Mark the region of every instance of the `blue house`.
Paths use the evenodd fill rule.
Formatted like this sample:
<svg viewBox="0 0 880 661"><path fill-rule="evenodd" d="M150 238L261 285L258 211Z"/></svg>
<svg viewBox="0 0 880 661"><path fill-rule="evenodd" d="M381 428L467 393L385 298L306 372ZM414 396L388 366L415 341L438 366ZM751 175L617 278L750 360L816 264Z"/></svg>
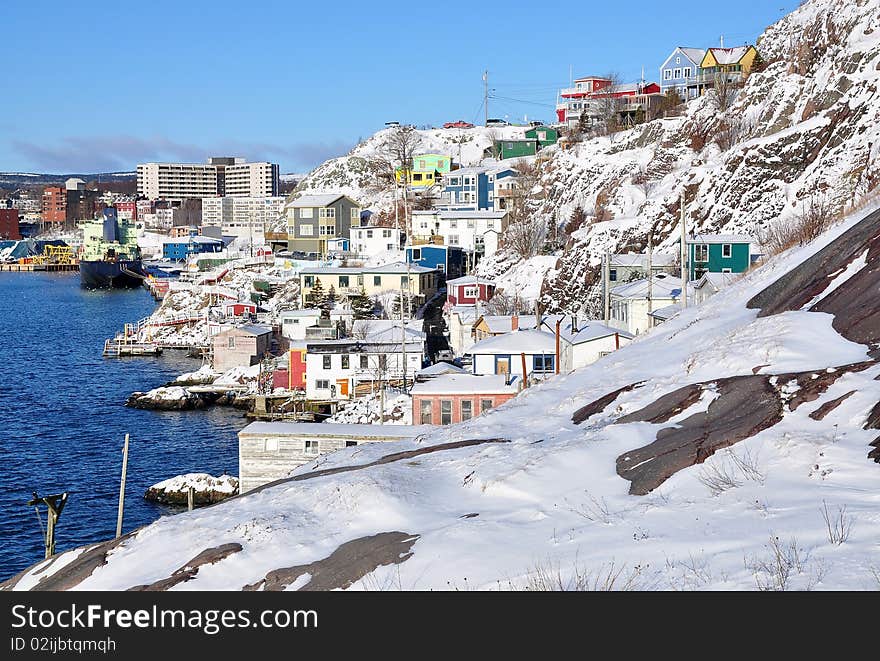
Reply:
<svg viewBox="0 0 880 661"><path fill-rule="evenodd" d="M451 171L443 177L443 186L439 201L435 206L446 210L463 211L496 210L496 181L507 177L516 176L517 172L513 168L506 166L496 166L492 167L480 166Z"/></svg>
<svg viewBox="0 0 880 661"><path fill-rule="evenodd" d="M456 246L426 244L424 245L406 247L406 258L407 262L428 268L440 270L443 275L443 280L461 277L464 273L465 258L463 248Z"/></svg>
<svg viewBox="0 0 880 661"><path fill-rule="evenodd" d="M165 260L178 261L185 261L191 254L212 253L218 253L223 251L224 247L224 242L218 239L196 235L167 241L163 243L163 257Z"/></svg>
<svg viewBox="0 0 880 661"><path fill-rule="evenodd" d="M699 71L700 65L705 55L705 49L682 47L676 47L660 68L660 79L661 93L665 94L670 90L676 90L683 101L695 98L699 95Z"/></svg>

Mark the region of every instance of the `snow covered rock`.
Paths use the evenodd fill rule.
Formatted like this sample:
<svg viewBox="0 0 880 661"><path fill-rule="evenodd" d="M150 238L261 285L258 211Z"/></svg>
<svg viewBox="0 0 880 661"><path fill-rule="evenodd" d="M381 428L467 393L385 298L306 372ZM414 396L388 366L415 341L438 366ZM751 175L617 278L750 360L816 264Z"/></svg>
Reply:
<svg viewBox="0 0 880 661"><path fill-rule="evenodd" d="M238 479L230 475L223 475L216 477L206 473L189 473L176 476L153 485L146 490L144 498L151 501L171 505L187 505L189 488L194 488L194 505L206 505L219 502L238 493Z"/></svg>

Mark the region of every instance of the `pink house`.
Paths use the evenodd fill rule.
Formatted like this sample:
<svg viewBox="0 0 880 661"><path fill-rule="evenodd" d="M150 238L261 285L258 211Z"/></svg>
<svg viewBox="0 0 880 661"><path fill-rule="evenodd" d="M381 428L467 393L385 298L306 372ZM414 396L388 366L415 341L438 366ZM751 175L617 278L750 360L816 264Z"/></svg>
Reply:
<svg viewBox="0 0 880 661"><path fill-rule="evenodd" d="M234 367L254 365L262 359L271 347L272 335L272 328L268 326L250 325L242 325L219 333L213 337L213 368L218 371L226 371Z"/></svg>
<svg viewBox="0 0 880 661"><path fill-rule="evenodd" d="M447 302L451 305L476 305L477 301L483 303L488 301L493 295L495 291L495 285L492 281L472 276L464 276L446 282L447 290Z"/></svg>

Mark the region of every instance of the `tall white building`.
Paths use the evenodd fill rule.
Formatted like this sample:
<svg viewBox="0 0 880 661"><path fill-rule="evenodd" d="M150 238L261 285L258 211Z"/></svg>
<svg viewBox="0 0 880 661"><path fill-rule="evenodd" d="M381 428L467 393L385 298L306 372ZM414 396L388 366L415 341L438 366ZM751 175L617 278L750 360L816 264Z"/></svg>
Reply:
<svg viewBox="0 0 880 661"><path fill-rule="evenodd" d="M278 195L279 175L278 165L266 162L247 163L243 158L223 157L213 157L205 164L169 163L146 163L137 165L137 176L138 194L150 199L200 199L227 195L241 197L272 196Z"/></svg>

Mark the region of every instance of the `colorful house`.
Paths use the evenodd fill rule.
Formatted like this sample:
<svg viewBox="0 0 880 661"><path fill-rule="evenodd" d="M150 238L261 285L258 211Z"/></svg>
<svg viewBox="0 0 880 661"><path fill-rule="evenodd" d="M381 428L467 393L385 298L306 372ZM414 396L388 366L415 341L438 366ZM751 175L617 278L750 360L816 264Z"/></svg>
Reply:
<svg viewBox="0 0 880 661"><path fill-rule="evenodd" d="M508 166L499 165L491 167L483 166L468 168L464 168L450 172L443 180L443 188L435 205L437 209L452 210L496 210L496 183L505 178L514 177L518 174L516 170Z"/></svg>
<svg viewBox="0 0 880 661"><path fill-rule="evenodd" d="M220 332L212 337L213 349L213 368L217 371L226 371L234 367L254 365L266 355L271 346L273 330L271 326L249 325L243 325Z"/></svg>
<svg viewBox="0 0 880 661"><path fill-rule="evenodd" d="M468 421L500 405L516 396L519 390L521 378L510 374L488 375L454 374L439 375L415 384L412 389L412 419L423 425L445 425Z"/></svg>
<svg viewBox="0 0 880 661"><path fill-rule="evenodd" d="M745 79L751 69L758 54L754 46L747 45L731 48L710 48L706 51L700 64L699 76L697 81L701 91L714 86L719 77L725 77L729 82L740 83Z"/></svg>
<svg viewBox="0 0 880 661"><path fill-rule="evenodd" d="M406 262L429 269L435 269L441 272L443 279L460 277L464 272L464 251L459 247L455 246L426 244L419 246L406 246Z"/></svg>
<svg viewBox="0 0 880 661"><path fill-rule="evenodd" d="M361 224L361 209L357 202L345 195L339 194L327 194L323 195L307 195L288 201L284 208L288 229L288 250L326 256L329 250L333 239L350 239L350 228ZM334 242L335 249L339 249Z"/></svg>
<svg viewBox="0 0 880 661"><path fill-rule="evenodd" d="M405 178L407 185L413 188L427 188L439 184L444 174L450 172L452 165L452 157L444 154L429 153L412 156L412 167L408 169L398 167L395 171L395 176L398 182L403 182Z"/></svg>
<svg viewBox="0 0 880 661"><path fill-rule="evenodd" d="M558 129L548 126L540 125L528 129L525 133L525 138L536 140L538 150L554 144L558 141L559 135Z"/></svg>
<svg viewBox="0 0 880 661"><path fill-rule="evenodd" d="M524 139L509 139L499 140L494 142L494 148L495 154L499 160L503 160L513 158L522 158L536 155L538 148L538 143L537 139L522 138Z"/></svg>
<svg viewBox="0 0 880 661"><path fill-rule="evenodd" d="M292 390L300 390L304 391L306 388L306 348L303 344L302 346L291 347L288 353L288 367L287 372L288 378L287 389Z"/></svg>
<svg viewBox="0 0 880 661"><path fill-rule="evenodd" d="M480 279L471 275L470 275L446 281L447 291L447 300L450 305L476 305L477 302L486 302L493 296L495 289L495 285L493 281L486 279Z"/></svg>
<svg viewBox="0 0 880 661"><path fill-rule="evenodd" d="M170 240L163 242L163 259L171 261L185 261L190 255L206 253L217 253L222 252L224 248L224 244L222 240L197 235L184 237L179 239Z"/></svg>
<svg viewBox="0 0 880 661"><path fill-rule="evenodd" d="M693 281L698 280L706 273L743 273L751 266L751 252L752 241L749 237L741 235L714 235L704 234L694 236L686 240L688 248L688 257L689 279Z"/></svg>
<svg viewBox="0 0 880 661"><path fill-rule="evenodd" d="M699 69L706 53L705 49L685 47L678 46L673 51L660 67L661 93L666 94L672 90L676 91L682 100L687 100L695 98L699 95L698 82Z"/></svg>
<svg viewBox="0 0 880 661"><path fill-rule="evenodd" d="M555 374L556 339L552 334L533 329L516 331L479 341L468 349L467 354L472 357L472 369L474 374L517 374L527 378L533 375ZM525 374L523 374L523 363L525 368Z"/></svg>

